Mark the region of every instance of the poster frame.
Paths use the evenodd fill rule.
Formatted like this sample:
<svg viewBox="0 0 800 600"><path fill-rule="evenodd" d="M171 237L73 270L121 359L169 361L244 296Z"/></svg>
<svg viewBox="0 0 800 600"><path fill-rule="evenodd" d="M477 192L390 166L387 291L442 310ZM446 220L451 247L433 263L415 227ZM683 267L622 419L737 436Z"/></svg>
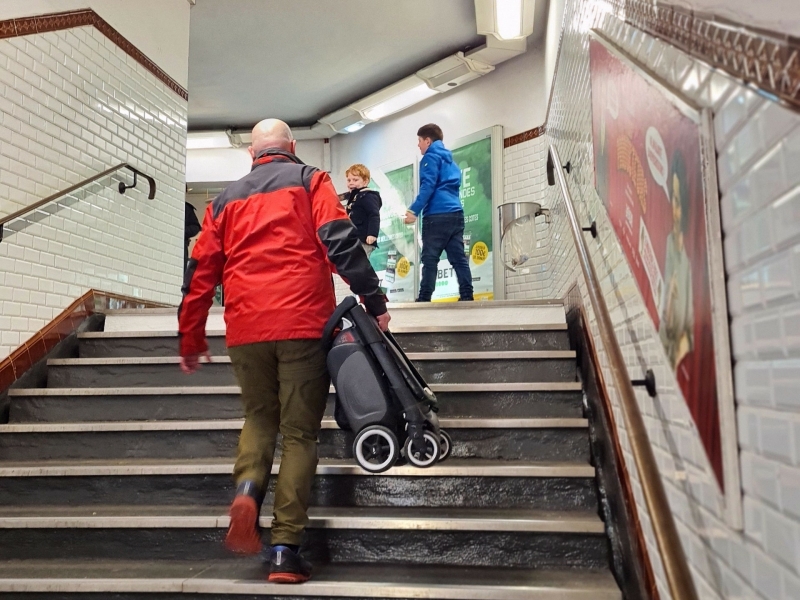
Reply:
<svg viewBox="0 0 800 600"><path fill-rule="evenodd" d="M493 272L493 300L505 300L505 271L502 260L502 252L500 246L500 224L498 214L498 208L504 201L504 169L503 158L504 142L502 125L495 125L456 139L448 148L452 151L470 144L491 137L492 204L491 212L492 224Z"/></svg>
<svg viewBox="0 0 800 600"><path fill-rule="evenodd" d="M611 54L657 90L684 116L697 124L699 130L701 170L704 210L706 221L706 253L708 264L711 305L712 334L714 342L718 407L724 487L721 491L723 517L728 525L738 530L743 528L743 512L740 465L729 324L730 320L728 307L721 222L719 188L717 178L716 151L712 109L700 106L616 45L599 30L592 29L589 36L598 42ZM707 470L715 487L720 489L709 462ZM699 437L695 424L691 420L691 425ZM674 478L681 479L677 471ZM675 390L682 395L678 386Z"/></svg>
<svg viewBox="0 0 800 600"><path fill-rule="evenodd" d="M371 171L380 171L385 173L411 166L412 168L412 203L418 194L419 182L419 156L415 157L409 153L407 158L402 158L385 163L371 169ZM414 273L413 288L413 297L417 298L419 291L419 281L421 269L420 261L420 251L419 244L415 242L414 247L415 254L414 259L416 267L413 271ZM414 239L418 241L420 233L420 221L419 219L413 224L414 234ZM393 303L392 306L399 306L405 303Z"/></svg>

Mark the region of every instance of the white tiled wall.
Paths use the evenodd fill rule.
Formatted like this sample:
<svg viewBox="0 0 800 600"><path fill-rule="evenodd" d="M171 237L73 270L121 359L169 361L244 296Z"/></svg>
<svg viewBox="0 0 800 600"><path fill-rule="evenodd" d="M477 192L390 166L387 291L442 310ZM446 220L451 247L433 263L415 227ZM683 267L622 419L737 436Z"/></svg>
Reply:
<svg viewBox="0 0 800 600"><path fill-rule="evenodd" d="M182 269L184 173L187 103L91 26L57 32L0 40L0 214L5 215L125 161L157 179L157 198L148 201L146 181L123 196L115 190L119 181L131 182L131 173L127 170L90 186L22 221L7 223L5 239L0 244L0 359L24 342L77 297L91 288L167 303L178 303Z"/></svg>
<svg viewBox="0 0 800 600"><path fill-rule="evenodd" d="M599 239L586 238L631 376L639 376L646 366L655 369L660 393L655 401L640 393L640 405L701 598L752 598L796 600L800 597L800 168L800 116L696 61L675 48L627 26L613 14L611 5L601 0L568 0L562 49L547 129L539 151L544 159L547 143L555 143L564 161L570 160L575 170L567 178L579 218L586 224L598 220ZM661 346L604 209L593 188L590 91L588 65L588 31L600 27L615 42L699 104L714 109L731 327L744 501L744 530L733 530L723 518L721 498L687 408L665 360ZM563 205L555 188L546 188L544 204L553 210L546 255L537 262L546 275L543 287L518 292L524 297L562 297L577 280L589 307ZM670 598L630 452L621 414L616 420L662 598Z"/></svg>
<svg viewBox="0 0 800 600"><path fill-rule="evenodd" d="M504 202L534 202L542 204L547 185L545 168L546 146L545 137L539 137L504 149ZM506 299L525 298L542 298L547 296L550 277L548 270L549 242L549 228L545 223L543 217L538 217L534 223L530 222L524 226L527 230L535 228L536 250L531 259L518 267L516 272L506 271L505 276ZM508 244L504 244L506 263L509 263Z"/></svg>

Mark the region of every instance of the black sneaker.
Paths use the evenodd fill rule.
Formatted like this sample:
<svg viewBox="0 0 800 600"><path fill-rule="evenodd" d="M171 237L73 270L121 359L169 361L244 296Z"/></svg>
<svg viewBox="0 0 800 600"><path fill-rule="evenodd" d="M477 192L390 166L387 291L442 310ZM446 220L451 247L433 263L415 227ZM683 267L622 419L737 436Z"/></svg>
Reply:
<svg viewBox="0 0 800 600"><path fill-rule="evenodd" d="M271 550L269 582L276 583L302 583L309 580L312 568L311 564L303 558L300 554L285 546L281 545L274 545Z"/></svg>

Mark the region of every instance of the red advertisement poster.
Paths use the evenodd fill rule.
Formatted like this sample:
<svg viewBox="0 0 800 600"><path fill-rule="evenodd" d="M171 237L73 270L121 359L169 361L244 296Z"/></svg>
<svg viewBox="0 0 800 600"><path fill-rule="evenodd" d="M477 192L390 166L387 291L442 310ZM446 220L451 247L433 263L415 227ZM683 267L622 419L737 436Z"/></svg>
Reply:
<svg viewBox="0 0 800 600"><path fill-rule="evenodd" d="M590 46L592 117L596 189L606 208L666 354L691 413L720 487L724 489L720 416L714 338L701 141L699 121L677 107L659 86L646 79L594 38Z"/></svg>

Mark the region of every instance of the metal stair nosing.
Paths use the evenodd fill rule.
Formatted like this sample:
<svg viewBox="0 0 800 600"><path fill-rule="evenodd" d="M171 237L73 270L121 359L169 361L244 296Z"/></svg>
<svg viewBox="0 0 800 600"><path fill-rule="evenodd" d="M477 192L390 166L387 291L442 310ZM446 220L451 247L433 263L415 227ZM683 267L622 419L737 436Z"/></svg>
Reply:
<svg viewBox="0 0 800 600"><path fill-rule="evenodd" d="M588 463L566 462L512 462L467 460L461 461L455 459L424 469L407 466L397 466L379 474L372 474L363 470L352 460L329 459L320 461L316 471L316 475L356 475L368 477L496 477L527 478L538 477L591 478L595 477L595 468ZM107 461L95 460L59 461L39 461L6 463L0 462L0 479L7 477L145 476L152 475L174 476L179 475L230 475L234 465L233 459L157 460L128 460ZM280 460L273 463L272 474L277 476L280 466Z"/></svg>
<svg viewBox="0 0 800 600"><path fill-rule="evenodd" d="M411 361L426 361L441 360L446 361L469 360L536 360L559 359L576 359L576 351L568 350L527 350L525 351L490 351L468 352L411 352L406 354ZM163 365L180 363L180 356L151 356L147 357L80 358L71 358L51 359L47 360L47 366L94 366L117 365ZM231 358L226 355L212 356L208 362L212 364L231 364Z"/></svg>

